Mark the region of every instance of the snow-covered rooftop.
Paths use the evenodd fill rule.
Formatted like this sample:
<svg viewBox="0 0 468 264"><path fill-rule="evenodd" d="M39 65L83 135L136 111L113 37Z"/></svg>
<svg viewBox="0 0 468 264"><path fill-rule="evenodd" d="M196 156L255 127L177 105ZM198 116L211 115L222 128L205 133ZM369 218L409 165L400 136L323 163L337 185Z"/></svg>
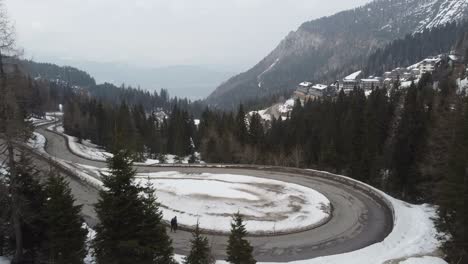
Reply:
<svg viewBox="0 0 468 264"><path fill-rule="evenodd" d="M298 85L305 87L309 87L313 85L311 82L302 82Z"/></svg>
<svg viewBox="0 0 468 264"><path fill-rule="evenodd" d="M441 61L441 59L439 58L426 58L428 59L424 59L423 62L430 63L436 63Z"/></svg>
<svg viewBox="0 0 468 264"><path fill-rule="evenodd" d="M459 57L455 55L449 55L450 60L457 61L459 60Z"/></svg>
<svg viewBox="0 0 468 264"><path fill-rule="evenodd" d="M381 80L377 78L370 78L366 79L361 79L361 82L380 82Z"/></svg>
<svg viewBox="0 0 468 264"><path fill-rule="evenodd" d="M327 85L319 84L314 84L316 85L312 86L313 89L322 90L326 89L328 87Z"/></svg>
<svg viewBox="0 0 468 264"><path fill-rule="evenodd" d="M356 72L355 72L345 77L344 80L356 80L362 72L361 70Z"/></svg>

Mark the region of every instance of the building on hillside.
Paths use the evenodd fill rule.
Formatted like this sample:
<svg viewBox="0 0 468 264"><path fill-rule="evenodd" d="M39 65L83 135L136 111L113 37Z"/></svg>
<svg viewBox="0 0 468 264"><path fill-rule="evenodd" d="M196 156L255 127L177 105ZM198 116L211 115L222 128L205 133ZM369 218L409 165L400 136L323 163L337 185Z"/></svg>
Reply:
<svg viewBox="0 0 468 264"><path fill-rule="evenodd" d="M396 68L391 71L385 72L383 76L384 79L388 79L395 80L405 78L402 76L407 75L408 75L409 71L407 69L403 68Z"/></svg>
<svg viewBox="0 0 468 264"><path fill-rule="evenodd" d="M321 84L316 84L309 88L309 93L308 91L309 96L313 98L317 98L325 96L328 90L328 88L329 86Z"/></svg>
<svg viewBox="0 0 468 264"><path fill-rule="evenodd" d="M312 83L308 82L301 82L294 93L294 97L303 100L303 101L309 99L309 90L313 85Z"/></svg>
<svg viewBox="0 0 468 264"><path fill-rule="evenodd" d="M309 82L301 82L298 87L294 93L294 98L297 98L303 101L307 101L305 100L320 98L326 96L335 96L337 92L337 90L339 86L338 82L335 83L331 85L319 84L313 84Z"/></svg>
<svg viewBox="0 0 468 264"><path fill-rule="evenodd" d="M353 90L354 88L359 86L360 85L360 81L359 81L363 74L362 71L357 71L347 76L342 80L341 84L338 85L343 91L348 92Z"/></svg>
<svg viewBox="0 0 468 264"><path fill-rule="evenodd" d="M415 78L420 77L421 73L421 72L420 70L416 68L417 69L412 69L411 72L413 76L413 78Z"/></svg>
<svg viewBox="0 0 468 264"><path fill-rule="evenodd" d="M381 78L371 77L367 79L361 79L360 86L363 90L370 90L374 88L381 88L383 83Z"/></svg>
<svg viewBox="0 0 468 264"><path fill-rule="evenodd" d="M358 87L360 83L359 80L343 80L341 84L341 89L346 92L351 91L356 87Z"/></svg>
<svg viewBox="0 0 468 264"><path fill-rule="evenodd" d="M432 57L434 58L428 58L419 63L418 67L417 67L421 73L421 74L429 72L430 73L432 73L440 62L441 62L441 58L437 57Z"/></svg>

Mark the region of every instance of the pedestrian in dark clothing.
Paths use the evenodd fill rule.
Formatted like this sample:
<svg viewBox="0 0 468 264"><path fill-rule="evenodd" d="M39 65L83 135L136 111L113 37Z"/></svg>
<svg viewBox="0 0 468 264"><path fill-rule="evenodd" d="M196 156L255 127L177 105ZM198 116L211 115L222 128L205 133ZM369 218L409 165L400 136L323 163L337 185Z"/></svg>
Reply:
<svg viewBox="0 0 468 264"><path fill-rule="evenodd" d="M171 224L171 232L176 232L178 227L177 218L178 217L174 217L173 219L172 217Z"/></svg>

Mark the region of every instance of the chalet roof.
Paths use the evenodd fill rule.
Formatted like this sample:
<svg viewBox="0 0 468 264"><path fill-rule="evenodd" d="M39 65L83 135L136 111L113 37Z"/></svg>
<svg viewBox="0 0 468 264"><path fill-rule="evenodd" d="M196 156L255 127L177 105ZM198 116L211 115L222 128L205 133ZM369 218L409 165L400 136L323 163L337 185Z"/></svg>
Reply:
<svg viewBox="0 0 468 264"><path fill-rule="evenodd" d="M371 78L367 79L361 79L361 82L381 82L381 80L377 78Z"/></svg>
<svg viewBox="0 0 468 264"><path fill-rule="evenodd" d="M345 77L344 80L356 80L359 76L360 74L361 76L362 71L358 71L356 72L355 72Z"/></svg>
<svg viewBox="0 0 468 264"><path fill-rule="evenodd" d="M301 82L299 85L303 87L309 87L313 85L311 82Z"/></svg>
<svg viewBox="0 0 468 264"><path fill-rule="evenodd" d="M327 88L328 87L327 85L319 84L314 84L316 85L312 86L312 89L323 90Z"/></svg>

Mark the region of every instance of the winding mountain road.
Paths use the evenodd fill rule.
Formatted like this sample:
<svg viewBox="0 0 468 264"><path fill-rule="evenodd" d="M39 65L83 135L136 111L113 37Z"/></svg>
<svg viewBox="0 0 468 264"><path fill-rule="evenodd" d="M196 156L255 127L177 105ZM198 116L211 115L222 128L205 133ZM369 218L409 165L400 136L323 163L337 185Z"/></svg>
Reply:
<svg viewBox="0 0 468 264"><path fill-rule="evenodd" d="M189 173L237 174L272 179L297 184L317 190L329 199L333 207L333 216L330 221L323 225L314 229L286 235L248 237L253 246L256 259L263 262L287 262L343 253L357 250L381 241L391 232L393 225L393 219L392 210L382 198L357 185L354 181L342 180L338 177L327 177L319 172L288 168L249 166L229 166L209 165L203 166L176 165L172 166L134 166L139 173L169 171L177 171ZM44 135L47 141L45 149L48 155L67 161L72 166L79 164L92 166L100 168L107 167L104 162L94 161L78 156L71 152L64 137L48 130L43 126L37 128L36 132ZM94 187L83 182L71 173L61 172L67 176L78 204L83 204L83 215L88 224L92 226L96 224L97 220L93 207L98 198L98 190ZM170 233L176 253L181 254L188 254L191 236L190 232L180 231L176 233ZM225 258L225 252L227 237L222 235L212 235L208 234L214 255L219 259ZM48 168L50 164L44 159L37 159L38 167Z"/></svg>

